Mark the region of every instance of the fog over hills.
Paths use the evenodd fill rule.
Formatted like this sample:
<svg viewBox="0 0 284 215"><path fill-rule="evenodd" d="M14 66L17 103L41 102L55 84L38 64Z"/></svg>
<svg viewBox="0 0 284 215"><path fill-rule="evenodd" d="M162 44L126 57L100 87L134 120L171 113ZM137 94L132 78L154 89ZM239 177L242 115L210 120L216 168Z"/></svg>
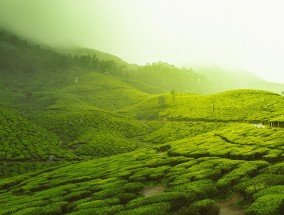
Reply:
<svg viewBox="0 0 284 215"><path fill-rule="evenodd" d="M282 17L275 8L280 2L256 1L245 1L203 0L199 1L141 0L41 0L1 0L0 6L0 215L166 215L284 215L284 86L278 73L282 70L279 51L283 45L278 38L266 44L279 29L269 25L278 17ZM261 20L270 34L259 34ZM265 11L269 17L263 18L259 15ZM278 48L273 46L280 41ZM267 78L270 71L272 76Z"/></svg>
<svg viewBox="0 0 284 215"><path fill-rule="evenodd" d="M22 36L33 39L38 42L54 46L83 47L94 49L113 54L132 64L143 64L161 61L182 67L196 65L216 65L227 70L242 70L252 72L267 81L272 82L283 83L283 58L283 31L281 22L284 18L281 9L283 5L282 0L276 0L272 2L265 0L257 1L253 0L249 2L243 0L230 2L223 0L217 0L213 2L208 0L194 1L181 0L177 2L158 0L154 3L150 0L124 0L120 2L114 0L98 1L86 0L82 3L76 0L57 0L44 1L40 3L36 0L1 0L0 5L0 25Z"/></svg>

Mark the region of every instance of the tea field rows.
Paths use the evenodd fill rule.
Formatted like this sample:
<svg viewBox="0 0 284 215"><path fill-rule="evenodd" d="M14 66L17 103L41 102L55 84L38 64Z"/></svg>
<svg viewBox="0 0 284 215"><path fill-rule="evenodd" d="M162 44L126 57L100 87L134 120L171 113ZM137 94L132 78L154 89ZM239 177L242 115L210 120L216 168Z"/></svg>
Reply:
<svg viewBox="0 0 284 215"><path fill-rule="evenodd" d="M109 157L56 167L52 167L44 170L1 180L0 203L0 214L135 214L218 214L218 202L220 198L228 196L233 192L241 194L243 200L239 203L246 207L247 215L278 215L282 213L284 197L282 192L284 180L283 151L283 144L277 142L283 135L282 129L261 129L245 124L221 129L216 132L209 132L169 143L159 144L151 148L138 150ZM143 188L162 184L165 188L165 192L145 198L143 194ZM231 137L230 142L236 141L248 131L252 134L246 143L240 143L234 148L232 143L227 142L218 136L227 134L227 138ZM265 155L274 155L276 147L279 151L273 159L266 159ZM266 141L275 141L275 146L271 147ZM254 147L239 147L243 144ZM267 134L276 133L271 137Z"/></svg>
<svg viewBox="0 0 284 215"><path fill-rule="evenodd" d="M245 121L266 122L270 121L272 118L284 115L283 109L284 99L281 95L274 93L265 91L249 90L236 90L210 95L197 95L185 93L177 93L173 91L165 94L161 94L151 98L134 106L126 108L123 110L119 110L120 113L131 113L133 117L140 119L161 119L159 118L175 121L180 120L180 121L184 120L188 121L192 120L209 121L225 121L230 122L234 121L245 122Z"/></svg>

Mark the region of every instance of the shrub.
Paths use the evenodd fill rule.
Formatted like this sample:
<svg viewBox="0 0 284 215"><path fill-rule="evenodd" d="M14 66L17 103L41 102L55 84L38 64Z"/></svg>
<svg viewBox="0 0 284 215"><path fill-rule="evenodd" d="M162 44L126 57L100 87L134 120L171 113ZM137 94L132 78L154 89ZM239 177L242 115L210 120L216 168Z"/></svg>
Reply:
<svg viewBox="0 0 284 215"><path fill-rule="evenodd" d="M119 212L123 209L123 206L119 205L114 205L112 206L108 206L101 208L92 208L84 209L70 213L67 214L70 215L89 215L87 214L96 215L111 215L115 214Z"/></svg>
<svg viewBox="0 0 284 215"><path fill-rule="evenodd" d="M284 194L270 194L259 197L246 211L246 214L249 215L278 215L283 214L284 204Z"/></svg>
<svg viewBox="0 0 284 215"><path fill-rule="evenodd" d="M67 202L57 202L59 203L54 203L46 206L40 207L34 207L26 208L15 213L13 214L18 215L42 215L57 214L61 214L62 212L62 207L67 204L69 203Z"/></svg>
<svg viewBox="0 0 284 215"><path fill-rule="evenodd" d="M169 203L168 203L162 202L164 203L157 203L144 206L138 207L134 209L122 211L118 214L116 215L162 215L169 214L169 211L171 207Z"/></svg>
<svg viewBox="0 0 284 215"><path fill-rule="evenodd" d="M132 200L136 198L138 196L134 193L121 193L119 194L115 197L119 198L120 202L123 204L125 204Z"/></svg>
<svg viewBox="0 0 284 215"><path fill-rule="evenodd" d="M279 185L277 186L273 186L265 189L258 192L253 196L254 198L255 199L256 199L262 196L270 194L284 194L284 187L283 185Z"/></svg>
<svg viewBox="0 0 284 215"><path fill-rule="evenodd" d="M141 191L144 187L144 184L143 184L139 182L134 182L132 183L127 183L123 185L123 189L127 192L137 192Z"/></svg>
<svg viewBox="0 0 284 215"><path fill-rule="evenodd" d="M119 203L121 201L117 198L108 198L110 199L101 200L97 200L86 202L81 203L76 206L76 207L78 210L90 208L98 208L114 205Z"/></svg>
<svg viewBox="0 0 284 215"><path fill-rule="evenodd" d="M217 192L217 191L214 184L213 185L213 181L209 179L205 179L207 180L200 180L192 182L191 182L174 187L173 190L181 192L191 193L191 195L195 195L198 199L207 198L208 196L212 196L216 194Z"/></svg>
<svg viewBox="0 0 284 215"><path fill-rule="evenodd" d="M267 174L262 174L250 179L249 179L235 186L235 189L240 192L241 192L244 197L249 200L251 200L253 195L259 191L264 189L270 186L279 185L283 184L284 182L284 177L283 175Z"/></svg>
<svg viewBox="0 0 284 215"><path fill-rule="evenodd" d="M205 199L200 201L199 201L192 204L191 205L182 207L177 213L179 215L218 215L219 213L219 207L215 202L215 201L209 199Z"/></svg>
<svg viewBox="0 0 284 215"><path fill-rule="evenodd" d="M153 196L151 196L147 198L141 198L135 199L129 202L126 206L127 208L131 209L143 206L148 205L155 203L167 202L171 204L171 208L172 210L176 210L177 208L181 207L186 204L191 204L194 200L196 197L197 196L190 194L192 193L176 192L166 192Z"/></svg>

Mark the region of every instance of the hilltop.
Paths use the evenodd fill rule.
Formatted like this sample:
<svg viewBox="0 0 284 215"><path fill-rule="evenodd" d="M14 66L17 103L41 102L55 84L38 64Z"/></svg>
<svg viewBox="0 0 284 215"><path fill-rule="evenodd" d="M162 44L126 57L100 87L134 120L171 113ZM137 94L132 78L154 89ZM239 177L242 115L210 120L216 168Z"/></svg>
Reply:
<svg viewBox="0 0 284 215"><path fill-rule="evenodd" d="M163 118L164 120L177 121L225 121L230 122L235 121L246 122L266 122L275 117L283 115L283 108L284 100L281 95L267 91L251 90L235 90L209 95L203 95L183 93L178 93L173 91L165 94L158 95L125 110L126 113L131 112L133 116L139 119L158 119Z"/></svg>

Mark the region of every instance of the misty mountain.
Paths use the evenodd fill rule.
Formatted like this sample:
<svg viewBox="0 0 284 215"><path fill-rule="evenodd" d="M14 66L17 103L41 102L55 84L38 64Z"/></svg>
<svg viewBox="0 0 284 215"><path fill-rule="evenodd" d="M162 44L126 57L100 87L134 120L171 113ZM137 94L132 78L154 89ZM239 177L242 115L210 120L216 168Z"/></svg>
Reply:
<svg viewBox="0 0 284 215"><path fill-rule="evenodd" d="M281 93L284 85L269 83L264 81L258 77L248 72L238 71L229 72L217 67L198 67L191 69L177 67L164 62L160 62L149 64L142 66L129 64L120 58L113 55L95 50L83 48L60 49L43 46L4 31L0 31L0 48L1 80L4 85L11 89L20 88L27 90L37 91L37 89L49 88L52 86L58 87L73 81L75 76L94 72L111 75L139 90L148 93L158 93L171 91L182 92L187 92L201 94L210 94L227 90L238 89L255 89L268 90ZM31 79L36 81L30 83Z"/></svg>
<svg viewBox="0 0 284 215"><path fill-rule="evenodd" d="M98 59L106 61L113 61L119 64L124 65L129 65L129 64L120 58L114 55L96 50L87 48L76 47L78 48L57 49L57 51L65 55L73 55L84 56L88 55L92 56L96 56Z"/></svg>

